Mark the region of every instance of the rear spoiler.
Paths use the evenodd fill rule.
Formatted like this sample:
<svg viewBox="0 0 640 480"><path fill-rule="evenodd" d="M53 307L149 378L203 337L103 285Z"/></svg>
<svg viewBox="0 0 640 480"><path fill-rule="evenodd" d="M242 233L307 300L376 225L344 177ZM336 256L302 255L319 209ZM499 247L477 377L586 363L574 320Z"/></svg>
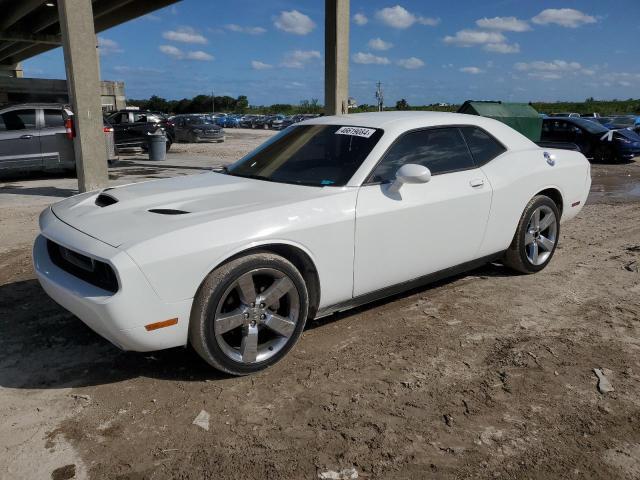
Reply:
<svg viewBox="0 0 640 480"><path fill-rule="evenodd" d="M580 152L580 148L575 143L565 142L541 141L539 142L535 142L538 146L542 148L555 149L570 150Z"/></svg>

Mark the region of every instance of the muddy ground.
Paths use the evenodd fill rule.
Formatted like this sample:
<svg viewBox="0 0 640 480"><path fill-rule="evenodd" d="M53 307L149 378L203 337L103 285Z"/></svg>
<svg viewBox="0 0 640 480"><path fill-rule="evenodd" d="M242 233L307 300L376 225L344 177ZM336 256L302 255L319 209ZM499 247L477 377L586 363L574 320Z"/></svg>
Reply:
<svg viewBox="0 0 640 480"><path fill-rule="evenodd" d="M532 276L517 276L494 264L425 288L311 324L290 356L268 371L247 378L227 378L212 371L191 351L179 349L148 354L120 352L46 297L35 279L30 262L30 244L37 229L37 211L57 198L49 194L73 189L73 179L33 179L0 186L0 478L189 479L316 479L321 472L355 468L360 478L577 478L640 478L640 164L593 166L593 194L578 219L563 225L559 249L547 270ZM598 392L594 368L602 368L615 390L604 395ZM210 414L209 431L191 424L202 409ZM153 165L152 177L186 173L190 168L172 170ZM114 181L135 178L116 170ZM39 194L19 194L34 187L47 189Z"/></svg>

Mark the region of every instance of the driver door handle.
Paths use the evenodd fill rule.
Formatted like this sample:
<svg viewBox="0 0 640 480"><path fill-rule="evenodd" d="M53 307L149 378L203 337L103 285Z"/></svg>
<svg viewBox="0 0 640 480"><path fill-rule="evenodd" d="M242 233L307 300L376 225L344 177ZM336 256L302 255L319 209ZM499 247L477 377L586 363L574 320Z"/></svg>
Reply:
<svg viewBox="0 0 640 480"><path fill-rule="evenodd" d="M482 179L473 179L469 181L470 186L474 188L478 188L483 186L484 184L484 180Z"/></svg>
<svg viewBox="0 0 640 480"><path fill-rule="evenodd" d="M18 138L22 139L32 139L33 137L33 135L25 134L27 135L23 135Z"/></svg>

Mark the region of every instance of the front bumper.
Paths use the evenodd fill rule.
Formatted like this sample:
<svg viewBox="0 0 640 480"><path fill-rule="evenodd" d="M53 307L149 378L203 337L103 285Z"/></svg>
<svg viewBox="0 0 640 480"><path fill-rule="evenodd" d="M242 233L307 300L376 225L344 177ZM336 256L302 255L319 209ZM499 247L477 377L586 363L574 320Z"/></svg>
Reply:
<svg viewBox="0 0 640 480"><path fill-rule="evenodd" d="M171 303L164 302L155 292L140 269L126 253L78 231L59 220L48 208L40 217L42 234L36 238L33 250L34 267L40 283L47 294L60 305L78 317L93 330L123 350L150 351L186 345L188 336L188 328L192 299ZM81 254L109 264L114 270L118 278L119 290L114 294L95 286L67 272L53 263L47 249L47 239ZM164 328L148 331L144 326L173 318L178 318L177 324Z"/></svg>

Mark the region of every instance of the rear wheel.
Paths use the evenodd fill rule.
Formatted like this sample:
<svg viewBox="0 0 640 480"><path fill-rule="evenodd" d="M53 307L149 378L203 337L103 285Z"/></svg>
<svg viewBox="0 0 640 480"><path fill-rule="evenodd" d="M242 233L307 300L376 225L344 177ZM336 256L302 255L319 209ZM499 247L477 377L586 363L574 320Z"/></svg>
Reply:
<svg viewBox="0 0 640 480"><path fill-rule="evenodd" d="M266 368L283 358L298 340L304 328L308 311L308 293L303 277L293 264L279 256L265 252L245 256L232 261L213 271L202 284L195 298L191 317L189 334L191 344L204 360L217 369L233 375L247 375Z"/></svg>
<svg viewBox="0 0 640 480"><path fill-rule="evenodd" d="M504 261L505 266L522 273L535 273L546 267L553 256L558 242L560 229L559 221L560 214L555 202L545 195L536 195L525 208L518 225L515 235L509 248L505 254Z"/></svg>

